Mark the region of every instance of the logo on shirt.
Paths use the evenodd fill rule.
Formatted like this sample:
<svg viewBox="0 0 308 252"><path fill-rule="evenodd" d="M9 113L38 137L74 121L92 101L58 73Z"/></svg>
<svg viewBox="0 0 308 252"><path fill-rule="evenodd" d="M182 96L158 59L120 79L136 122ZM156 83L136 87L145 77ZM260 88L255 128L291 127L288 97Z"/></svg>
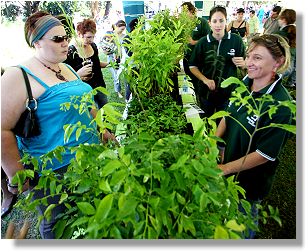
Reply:
<svg viewBox="0 0 308 252"><path fill-rule="evenodd" d="M226 54L229 54L231 56L235 56L235 49L231 48L229 52Z"/></svg>
<svg viewBox="0 0 308 252"><path fill-rule="evenodd" d="M198 27L196 26L193 31L198 31Z"/></svg>
<svg viewBox="0 0 308 252"><path fill-rule="evenodd" d="M248 122L251 126L256 127L256 121L260 118L256 115L252 115L254 116L247 116L246 118Z"/></svg>

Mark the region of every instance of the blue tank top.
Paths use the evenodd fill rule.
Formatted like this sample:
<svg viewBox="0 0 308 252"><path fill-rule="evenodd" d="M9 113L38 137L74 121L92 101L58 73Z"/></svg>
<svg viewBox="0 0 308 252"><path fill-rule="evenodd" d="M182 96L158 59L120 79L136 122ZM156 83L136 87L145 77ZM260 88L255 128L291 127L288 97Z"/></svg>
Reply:
<svg viewBox="0 0 308 252"><path fill-rule="evenodd" d="M17 137L19 150L22 156L26 153L39 159L39 157L53 150L59 146L64 146L66 150L62 155L62 163L56 159L52 159L52 165L49 161L46 167L48 169L56 170L69 164L71 159L73 159L75 155L71 153L70 147L78 146L79 144L94 143L98 144L100 142L97 130L96 129L96 124L90 124L91 120L93 119L90 113L79 114L79 111L71 106L69 110L64 111L59 109L63 103L71 102L71 96L81 96L91 91L93 89L86 83L84 83L70 66L66 65L77 77L77 80L60 83L50 87L24 66L20 66L31 76L45 88L45 92L37 98L38 106L36 111L41 133L39 136L28 138ZM93 133L82 131L77 141L76 139L76 130L74 130L68 141L64 143L64 130L63 126L67 124L75 124L80 121L82 125L86 125L89 128L93 128Z"/></svg>

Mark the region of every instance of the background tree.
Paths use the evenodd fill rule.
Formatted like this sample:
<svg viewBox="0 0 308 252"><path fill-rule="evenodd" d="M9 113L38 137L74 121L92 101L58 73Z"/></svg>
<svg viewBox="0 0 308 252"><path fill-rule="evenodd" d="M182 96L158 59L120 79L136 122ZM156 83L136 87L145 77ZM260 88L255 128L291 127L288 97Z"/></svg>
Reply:
<svg viewBox="0 0 308 252"><path fill-rule="evenodd" d="M77 2L78 1L55 1L51 2L47 1L42 1L39 7L40 10L44 10L56 16L56 15L63 14L63 9L67 15L70 16L74 14L79 6Z"/></svg>
<svg viewBox="0 0 308 252"><path fill-rule="evenodd" d="M12 21L16 21L17 17L21 14L23 16L23 20L25 20L33 13L37 11L39 7L40 1L22 1L24 2L18 1L1 1L1 15L3 15L7 20Z"/></svg>
<svg viewBox="0 0 308 252"><path fill-rule="evenodd" d="M16 21L16 19L21 13L21 7L14 4L14 2L8 1L1 1L1 16L2 16L9 21Z"/></svg>

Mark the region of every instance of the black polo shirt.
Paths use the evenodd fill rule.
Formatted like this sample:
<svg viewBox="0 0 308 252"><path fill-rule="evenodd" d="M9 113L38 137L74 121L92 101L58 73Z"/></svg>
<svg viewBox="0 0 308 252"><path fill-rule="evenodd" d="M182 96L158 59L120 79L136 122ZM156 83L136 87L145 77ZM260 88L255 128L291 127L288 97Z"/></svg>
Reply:
<svg viewBox="0 0 308 252"><path fill-rule="evenodd" d="M189 63L190 68L197 67L202 74L209 79L213 79L218 87L218 90L225 99L228 99L230 95L230 89L220 89L220 83L224 80L232 76L236 77L237 73L237 69L235 65L232 61L233 57L245 57L245 47L243 43L242 38L236 34L228 33L226 32L223 38L219 41L214 38L211 33L204 37L199 40L194 49L190 58ZM208 89L207 85L201 85L200 95L207 95L209 89Z"/></svg>
<svg viewBox="0 0 308 252"><path fill-rule="evenodd" d="M278 108L275 114L270 117L268 113L262 114L267 111L270 105L278 106L279 101L283 101L292 100L288 92L281 83L281 78L277 78L275 82L267 86L258 92L250 92L252 81L246 76L243 80L247 86L249 91L245 92L242 96L252 96L258 107L260 102L258 99L267 94L271 95L274 100L265 102L261 109L261 118L253 113L249 112L247 106L234 102L230 102L227 111L242 124L242 126L230 117L226 117L226 131L223 137L226 143L224 159L224 164L233 161L245 156L249 145L250 138L248 134L243 128L243 126L252 134L257 126L258 129L268 126L272 123L283 124L291 124L292 118L290 110L285 107ZM270 160L264 164L251 169L246 170L239 173L238 180L240 184L246 191L246 196L250 199L254 200L261 199L269 192L277 165L276 159L286 141L287 135L287 131L281 129L276 127L270 127L256 132L252 139L251 145L249 153L256 151L262 156ZM254 104L249 98L248 103Z"/></svg>

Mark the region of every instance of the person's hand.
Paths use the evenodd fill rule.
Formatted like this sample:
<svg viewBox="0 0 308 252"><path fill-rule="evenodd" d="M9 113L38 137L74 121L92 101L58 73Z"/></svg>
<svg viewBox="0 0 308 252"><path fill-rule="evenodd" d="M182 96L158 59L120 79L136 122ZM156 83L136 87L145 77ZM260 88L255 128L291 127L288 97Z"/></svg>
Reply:
<svg viewBox="0 0 308 252"><path fill-rule="evenodd" d="M81 78L83 80L87 80L91 78L91 76L90 76L92 72L92 64L88 64L84 66L77 71L77 73Z"/></svg>
<svg viewBox="0 0 308 252"><path fill-rule="evenodd" d="M12 184L12 181L11 183L9 179L7 182L7 187L9 192L12 192L10 193L17 195L15 194L19 194L19 193L27 191L30 187L29 183L29 179L27 179L23 185L22 190L21 192L18 189L18 184L14 185L16 184Z"/></svg>
<svg viewBox="0 0 308 252"><path fill-rule="evenodd" d="M225 167L225 164L219 164L217 165L220 170L222 170L223 174L226 175L224 171Z"/></svg>
<svg viewBox="0 0 308 252"><path fill-rule="evenodd" d="M207 79L202 81L204 82L202 83L206 84L211 91L214 91L216 86L215 83L215 81L213 80Z"/></svg>
<svg viewBox="0 0 308 252"><path fill-rule="evenodd" d="M243 57L234 57L233 56L232 61L237 67L241 67L241 68L245 67L245 61Z"/></svg>

